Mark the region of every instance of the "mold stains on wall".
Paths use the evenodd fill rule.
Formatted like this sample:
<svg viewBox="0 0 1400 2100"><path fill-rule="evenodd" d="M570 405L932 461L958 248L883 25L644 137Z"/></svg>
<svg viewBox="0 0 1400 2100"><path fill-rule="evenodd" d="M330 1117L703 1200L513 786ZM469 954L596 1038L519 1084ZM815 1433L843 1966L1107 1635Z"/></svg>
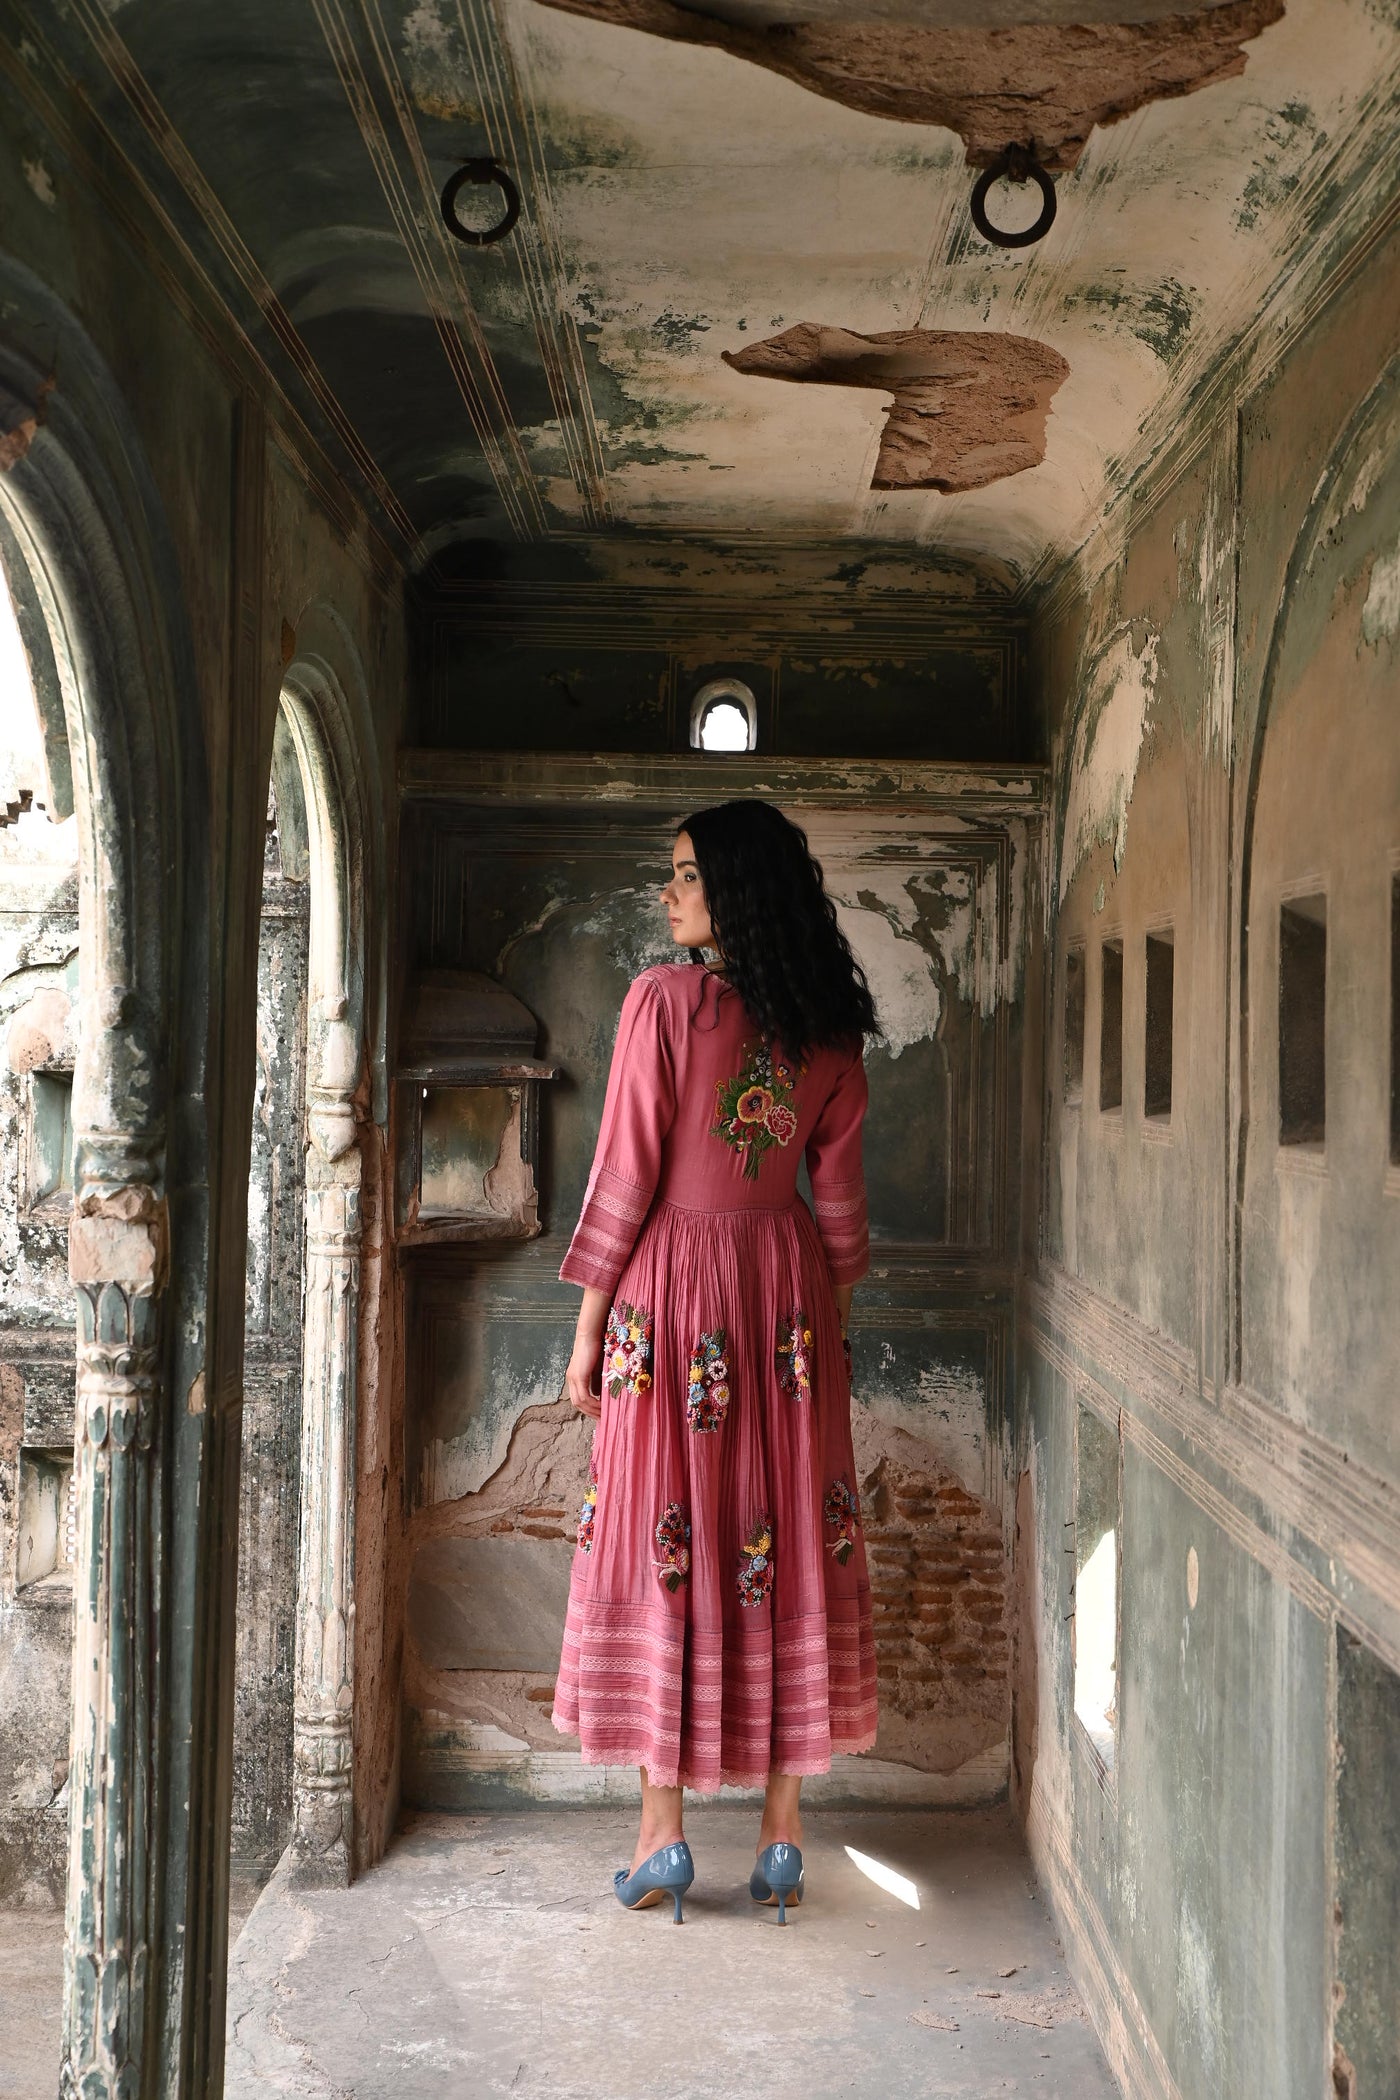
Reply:
<svg viewBox="0 0 1400 2100"><path fill-rule="evenodd" d="M953 130L963 139L970 165L989 165L1011 141L1032 140L1048 169L1073 169L1094 127L1118 120L1151 102L1185 95L1243 72L1246 43L1284 14L1283 0L1232 0L1152 22L1071 24L1025 23L1003 29L933 28L896 21L770 21L755 26L666 0L544 0L561 10L687 44L717 47L860 112Z"/></svg>
<svg viewBox="0 0 1400 2100"><path fill-rule="evenodd" d="M501 1732L503 1738L558 1750L560 1743L550 1724L553 1677L577 1516L586 1483L591 1426L565 1403L525 1409L514 1424L502 1462L476 1492L422 1512L412 1526L408 1547L410 1561L404 1687L411 1742L443 1723ZM431 1805L433 1797L424 1759L413 1759L419 1805Z"/></svg>
<svg viewBox="0 0 1400 2100"><path fill-rule="evenodd" d="M908 329L872 335L805 321L757 344L722 354L725 362L742 373L796 382L875 389L893 394L872 479L874 489L934 489L948 494L978 488L1040 464L1045 457L1046 423L1052 398L1070 371L1064 359L1047 345L1013 334Z"/></svg>

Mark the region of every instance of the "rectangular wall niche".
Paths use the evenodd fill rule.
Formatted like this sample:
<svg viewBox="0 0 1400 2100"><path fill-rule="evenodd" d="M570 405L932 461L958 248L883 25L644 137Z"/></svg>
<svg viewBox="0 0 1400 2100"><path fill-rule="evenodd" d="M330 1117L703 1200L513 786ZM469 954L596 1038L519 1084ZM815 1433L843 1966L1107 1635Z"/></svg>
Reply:
<svg viewBox="0 0 1400 2100"><path fill-rule="evenodd" d="M1325 1137L1326 942L1326 897L1320 894L1291 900L1281 906L1279 993L1279 1138L1282 1145L1321 1146Z"/></svg>
<svg viewBox="0 0 1400 2100"><path fill-rule="evenodd" d="M1335 2017L1333 2091L1346 2100L1387 2100L1400 2093L1400 1791L1394 1781L1400 1766L1400 1679L1366 1646L1339 1629L1337 1691L1336 1894L1339 2001Z"/></svg>
<svg viewBox="0 0 1400 2100"><path fill-rule="evenodd" d="M67 1204L72 1198L72 1073L36 1070L30 1077L29 1153L26 1190L29 1206Z"/></svg>
<svg viewBox="0 0 1400 2100"><path fill-rule="evenodd" d="M1114 1770L1117 1719L1116 1680L1118 1581L1120 1528L1120 1449L1118 1433L1082 1404L1078 1409L1073 1642L1074 1666L1074 1711L1106 1771Z"/></svg>
<svg viewBox="0 0 1400 2100"><path fill-rule="evenodd" d="M1102 1111L1122 1108L1123 945L1121 940L1104 940L1101 951L1100 1084L1099 1105Z"/></svg>
<svg viewBox="0 0 1400 2100"><path fill-rule="evenodd" d="M1086 952L1082 945L1069 947L1066 955L1063 1074L1065 1101L1071 1105L1082 1100L1084 1060L1086 991Z"/></svg>
<svg viewBox="0 0 1400 2100"><path fill-rule="evenodd" d="M75 1534L74 1472L71 1452L21 1447L19 1454L16 1587L24 1588L57 1578L67 1582L71 1577Z"/></svg>
<svg viewBox="0 0 1400 2100"><path fill-rule="evenodd" d="M1148 1120L1169 1121L1172 1107L1173 1049L1174 951L1172 932L1168 929L1145 937L1145 1016L1144 1115Z"/></svg>

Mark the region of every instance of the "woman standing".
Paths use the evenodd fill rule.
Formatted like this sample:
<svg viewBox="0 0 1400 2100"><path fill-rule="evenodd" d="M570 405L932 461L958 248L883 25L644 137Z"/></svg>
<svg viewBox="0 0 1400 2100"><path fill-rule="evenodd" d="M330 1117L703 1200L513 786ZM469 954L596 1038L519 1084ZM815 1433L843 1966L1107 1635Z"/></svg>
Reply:
<svg viewBox="0 0 1400 2100"><path fill-rule="evenodd" d="M868 1265L861 1135L867 1092L861 1049L875 1010L802 832L769 804L750 799L696 813L675 838L672 878L661 894L678 947L718 952L716 965L658 965L632 983L622 1008L593 1170L561 1276L585 1288L566 1383L573 1405L597 1419L553 1712L556 1728L581 1738L585 1762L639 1765L644 1808L632 1867L616 1874L617 1895L628 1907L672 1896L676 1923L694 1871L682 1828L682 1788L766 1787L752 1895L785 1911L802 1896L799 1802L802 1775L828 1770L832 1753L869 1750L876 1735L876 1681L868 1580L855 1483L845 1331L853 1286ZM806 1156L816 1220L795 1189Z"/></svg>

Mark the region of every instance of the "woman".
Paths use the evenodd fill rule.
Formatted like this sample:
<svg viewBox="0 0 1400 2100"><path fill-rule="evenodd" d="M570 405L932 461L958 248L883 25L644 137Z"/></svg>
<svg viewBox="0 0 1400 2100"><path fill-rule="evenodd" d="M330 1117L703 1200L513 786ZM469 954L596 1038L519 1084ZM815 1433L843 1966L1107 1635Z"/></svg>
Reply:
<svg viewBox="0 0 1400 2100"><path fill-rule="evenodd" d="M801 1898L801 1776L828 1769L832 1753L868 1750L876 1737L876 1682L868 1580L855 1486L845 1332L853 1287L868 1264L861 1133L867 1097L861 1041L876 1026L873 1004L801 831L770 805L754 799L699 811L678 834L663 900L678 947L718 952L716 964L658 965L634 981L623 1004L592 1175L561 1277L585 1287L566 1383L573 1405L597 1420L553 1713L556 1728L581 1737L585 1762L639 1764L644 1807L632 1865L615 1876L619 1899L630 1908L672 1895L676 1923L694 1871L682 1827L682 1788L766 1787L752 1895L785 1910ZM804 1155L816 1219L795 1191Z"/></svg>

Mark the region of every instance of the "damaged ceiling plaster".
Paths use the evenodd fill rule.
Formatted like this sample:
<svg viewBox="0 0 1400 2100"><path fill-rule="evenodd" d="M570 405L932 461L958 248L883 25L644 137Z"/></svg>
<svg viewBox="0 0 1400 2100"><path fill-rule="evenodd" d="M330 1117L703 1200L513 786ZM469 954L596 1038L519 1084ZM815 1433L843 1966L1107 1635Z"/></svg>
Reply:
<svg viewBox="0 0 1400 2100"><path fill-rule="evenodd" d="M1069 373L1067 361L1044 343L1013 334L905 329L872 335L806 322L739 351L723 351L724 361L742 373L797 382L876 389L893 393L871 484L874 489L931 489L952 493L978 488L1040 464L1045 457L1047 416L1052 397Z"/></svg>
<svg viewBox="0 0 1400 2100"><path fill-rule="evenodd" d="M684 43L718 48L865 114L946 128L961 136L971 165L989 166L1011 142L1031 142L1047 170L1074 168L1094 127L1113 123L1151 102L1181 96L1240 74L1245 66L1244 44L1282 16L1285 0L1228 0L1151 20L1022 20L1000 27L945 24L930 27L922 0L904 0L857 21L818 0L789 17L762 0L542 0L560 10Z"/></svg>
<svg viewBox="0 0 1400 2100"><path fill-rule="evenodd" d="M1221 357L1309 297L1319 223L1369 223L1391 177L1400 67L1380 0L1294 0L1239 52L1245 32L1278 14L1277 0L1209 7L1168 0L690 0L639 0L695 42L613 26L602 0L392 0L379 41L325 36L341 7L302 10L286 65L266 66L290 19L274 0L240 0L211 44L205 11L130 0L120 8L122 50L156 99L148 107L214 249L236 228L258 307L382 527L416 571L442 579L506 574L665 578L680 559L714 582L776 557L826 580L858 573L864 590L922 590L932 560L956 589L1034 595L1204 399ZM1067 364L1036 471L922 486L922 464L894 489L870 486L894 388L762 384L727 362L804 319L877 341L899 332L1017 336L1052 348ZM1128 107L1130 81L1104 57L1124 42L1137 53L1178 47L1155 87L1173 94L1092 130L1074 166L1057 175L1058 215L1048 239L1022 254L994 249L972 226L967 146L1033 128L1044 151L1052 103L1078 138L1092 115ZM786 15L836 39L941 38L947 65L890 75L962 99L968 133L874 115L732 54L725 41L785 42L769 25ZM509 239L479 252L451 239L439 212L441 188L464 159L495 151L520 188L522 219ZM256 121L212 122L231 73L259 81ZM290 136L320 202L266 175ZM1014 228L1033 199L997 189L992 218ZM894 459L894 415L879 479Z"/></svg>

